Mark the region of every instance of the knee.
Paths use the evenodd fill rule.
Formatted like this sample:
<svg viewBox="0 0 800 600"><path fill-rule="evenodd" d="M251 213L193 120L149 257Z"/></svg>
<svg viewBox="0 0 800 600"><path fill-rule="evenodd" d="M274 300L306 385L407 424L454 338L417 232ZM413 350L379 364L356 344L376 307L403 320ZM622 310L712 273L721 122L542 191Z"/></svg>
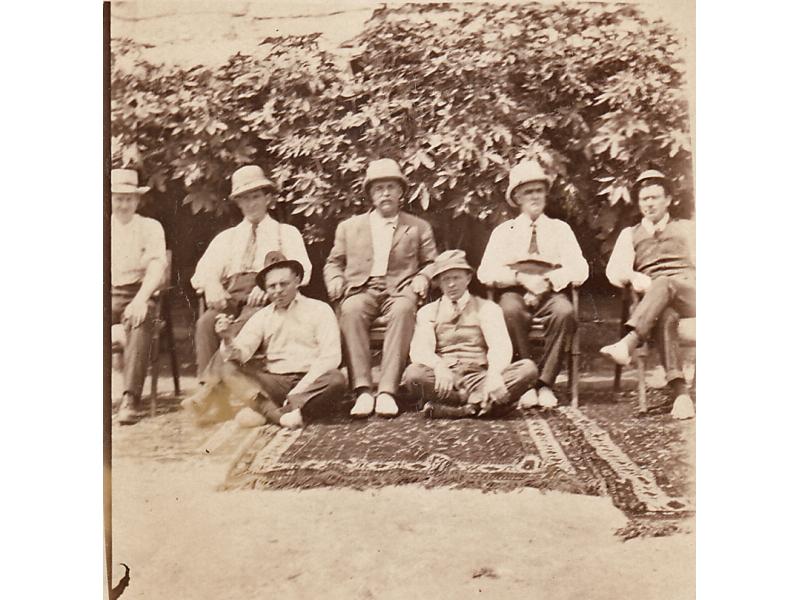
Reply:
<svg viewBox="0 0 800 600"><path fill-rule="evenodd" d="M403 297L395 299L386 317L390 320L406 320L415 318L416 310L416 303L410 299Z"/></svg>
<svg viewBox="0 0 800 600"><path fill-rule="evenodd" d="M521 295L512 292L508 292L501 295L498 302L506 318L517 319L526 316L526 307Z"/></svg>
<svg viewBox="0 0 800 600"><path fill-rule="evenodd" d="M529 359L523 359L518 362L519 377L522 382L531 386L535 383L538 378L539 372L537 367L533 360Z"/></svg>
<svg viewBox="0 0 800 600"><path fill-rule="evenodd" d="M349 297L340 304L340 316L342 320L350 320L363 318L366 314L364 298L360 295L355 295Z"/></svg>
<svg viewBox="0 0 800 600"><path fill-rule="evenodd" d="M405 370L402 378L404 383L408 385L420 385L426 380L426 368L424 365L413 363L408 366Z"/></svg>
<svg viewBox="0 0 800 600"><path fill-rule="evenodd" d="M345 376L337 368L328 372L329 381L327 387L329 393L335 394L344 393L347 387L347 382Z"/></svg>
<svg viewBox="0 0 800 600"><path fill-rule="evenodd" d="M570 301L560 296L556 296L552 304L551 311L552 318L560 321L571 322L575 322L575 315L574 308Z"/></svg>

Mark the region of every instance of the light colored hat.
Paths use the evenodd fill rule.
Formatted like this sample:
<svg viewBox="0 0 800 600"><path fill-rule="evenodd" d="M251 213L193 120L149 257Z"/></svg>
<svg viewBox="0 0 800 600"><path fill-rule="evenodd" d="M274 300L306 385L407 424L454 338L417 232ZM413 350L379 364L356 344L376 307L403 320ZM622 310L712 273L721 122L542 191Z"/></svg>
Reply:
<svg viewBox="0 0 800 600"><path fill-rule="evenodd" d="M277 186L265 176L264 171L258 165L247 165L236 170L231 177L231 182L232 190L230 196L231 199L251 191L267 187L271 188L277 192Z"/></svg>
<svg viewBox="0 0 800 600"><path fill-rule="evenodd" d="M400 181L403 187L403 193L405 194L408 188L408 181L402 172L397 162L391 159L384 158L370 162L367 168L365 178L363 184L363 191L368 197L368 189L370 184L378 180L385 179L394 179Z"/></svg>
<svg viewBox="0 0 800 600"><path fill-rule="evenodd" d="M150 186L138 187L138 174L136 170L130 169L111 169L111 193L121 193L144 194L151 190Z"/></svg>
<svg viewBox="0 0 800 600"><path fill-rule="evenodd" d="M475 270L467 263L465 252L459 249L443 251L435 260L433 264L433 271L431 277L432 279L445 272L450 270L457 269L468 270L471 274Z"/></svg>
<svg viewBox="0 0 800 600"><path fill-rule="evenodd" d="M550 180L539 163L534 160L527 160L521 162L512 168L509 174L509 186L507 190L506 197L507 202L512 206L517 206L513 199L513 193L516 188L523 184L535 181L545 181L549 190Z"/></svg>
<svg viewBox="0 0 800 600"><path fill-rule="evenodd" d="M634 185L636 187L648 180L654 179L659 180L666 182L667 178L662 172L653 169L649 169L641 173L637 178Z"/></svg>

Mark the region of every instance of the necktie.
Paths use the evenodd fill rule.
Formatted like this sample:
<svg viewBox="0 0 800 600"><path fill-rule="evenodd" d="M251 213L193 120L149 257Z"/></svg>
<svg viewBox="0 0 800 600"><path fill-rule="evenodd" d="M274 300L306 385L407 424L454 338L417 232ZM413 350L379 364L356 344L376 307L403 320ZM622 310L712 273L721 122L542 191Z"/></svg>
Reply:
<svg viewBox="0 0 800 600"><path fill-rule="evenodd" d="M254 265L255 259L257 238L256 235L258 224L253 223L252 226L250 235L241 262L241 268L242 272L249 272L257 270Z"/></svg>
<svg viewBox="0 0 800 600"><path fill-rule="evenodd" d="M538 254L538 248L536 228L532 223L531 230L531 237L528 252L530 254Z"/></svg>
<svg viewBox="0 0 800 600"><path fill-rule="evenodd" d="M457 302L451 301L451 317L450 321L453 323L457 322L461 315L462 311Z"/></svg>

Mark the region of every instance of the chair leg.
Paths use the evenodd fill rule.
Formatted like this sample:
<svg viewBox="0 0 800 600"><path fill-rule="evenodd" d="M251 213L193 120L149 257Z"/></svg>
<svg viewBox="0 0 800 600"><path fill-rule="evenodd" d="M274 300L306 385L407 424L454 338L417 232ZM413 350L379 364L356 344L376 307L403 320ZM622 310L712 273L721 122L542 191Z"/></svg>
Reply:
<svg viewBox="0 0 800 600"><path fill-rule="evenodd" d="M615 393L618 394L621 390L621 383L622 367L618 365L615 368L614 381L613 388Z"/></svg>
<svg viewBox="0 0 800 600"><path fill-rule="evenodd" d="M167 343L170 360L175 396L180 396L180 379L179 375L176 350L171 312L168 299L165 296L162 309Z"/></svg>
<svg viewBox="0 0 800 600"><path fill-rule="evenodd" d="M151 344L150 367L151 386L150 399L150 416L154 417L156 413L157 392L159 372L160 330L161 325L159 322L155 328Z"/></svg>
<svg viewBox="0 0 800 600"><path fill-rule="evenodd" d="M646 387L645 366L647 352L645 348L643 348L635 352L635 357L638 382L638 410L639 414L644 414L648 412L647 399L647 391Z"/></svg>
<svg viewBox="0 0 800 600"><path fill-rule="evenodd" d="M579 402L579 387L580 347L579 334L577 330L573 336L570 352L569 367L570 371L569 375L571 394L571 404L573 408L578 408Z"/></svg>

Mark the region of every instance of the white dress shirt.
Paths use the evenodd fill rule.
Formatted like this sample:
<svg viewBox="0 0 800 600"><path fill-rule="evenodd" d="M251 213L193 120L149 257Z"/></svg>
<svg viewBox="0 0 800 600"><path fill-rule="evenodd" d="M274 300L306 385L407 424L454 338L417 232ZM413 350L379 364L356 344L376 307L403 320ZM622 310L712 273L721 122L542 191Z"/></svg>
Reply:
<svg viewBox="0 0 800 600"><path fill-rule="evenodd" d="M448 297L444 296L438 300L424 306L417 313L415 330L410 347L410 358L412 362L422 364L434 369L445 359L436 354L436 341L435 324L452 319L456 308ZM487 352L488 372L499 374L511 364L513 349L511 340L507 330L501 306L486 300L479 303L478 315L481 329L488 348ZM463 310L471 296L467 290L456 303L459 311Z"/></svg>
<svg viewBox="0 0 800 600"><path fill-rule="evenodd" d="M634 227L627 227L620 232L606 268L606 275L610 283L617 287L623 287L629 283L634 272L635 252L633 241L633 233ZM671 218L668 213L656 224L643 217L641 225L648 236L652 237L658 232L663 232ZM693 232L687 232L687 236L690 241L691 263L695 262L694 242L695 238ZM687 227L692 227L692 221L680 221L685 222Z"/></svg>
<svg viewBox="0 0 800 600"><path fill-rule="evenodd" d="M249 319L231 344L240 351L242 363L249 361L260 347L265 347L266 357L265 367L268 372L277 374L306 373L289 394L302 392L322 374L338 367L341 362L341 343L338 323L332 308L326 303L298 294L285 310L278 309L272 304L260 310Z"/></svg>
<svg viewBox="0 0 800 600"><path fill-rule="evenodd" d="M121 223L113 214L111 220L111 286L118 286L134 284L142 281L151 261L161 261L166 267L166 251L164 231L160 223L153 219L134 214L130 222L126 224Z"/></svg>
<svg viewBox="0 0 800 600"><path fill-rule="evenodd" d="M385 276L387 272L389 256L391 249L394 233L397 227L398 219L398 215L388 219L381 216L377 210L372 210L369 215L369 219L372 238L373 254L373 261L370 276L375 277Z"/></svg>
<svg viewBox="0 0 800 600"><path fill-rule="evenodd" d="M210 281L220 282L225 278L241 272L241 265L252 230L252 224L245 219L241 223L218 234L211 242L198 263L191 281L193 288L200 290L205 289ZM306 285L310 279L312 267L300 232L294 226L276 221L268 215L258 224L256 231L256 250L254 264L260 267L267 252L280 250L288 259L297 260L303 266L304 274L301 285Z"/></svg>
<svg viewBox="0 0 800 600"><path fill-rule="evenodd" d="M538 256L549 262L562 265L547 274L554 290L559 291L571 284L580 285L588 278L589 268L573 232L568 224L560 220L540 215L533 224L526 214L522 213L517 217L497 226L492 232L477 273L479 280L487 285L499 287L510 287L516 285L515 272L509 265L529 257L528 253L533 227L536 228Z"/></svg>

